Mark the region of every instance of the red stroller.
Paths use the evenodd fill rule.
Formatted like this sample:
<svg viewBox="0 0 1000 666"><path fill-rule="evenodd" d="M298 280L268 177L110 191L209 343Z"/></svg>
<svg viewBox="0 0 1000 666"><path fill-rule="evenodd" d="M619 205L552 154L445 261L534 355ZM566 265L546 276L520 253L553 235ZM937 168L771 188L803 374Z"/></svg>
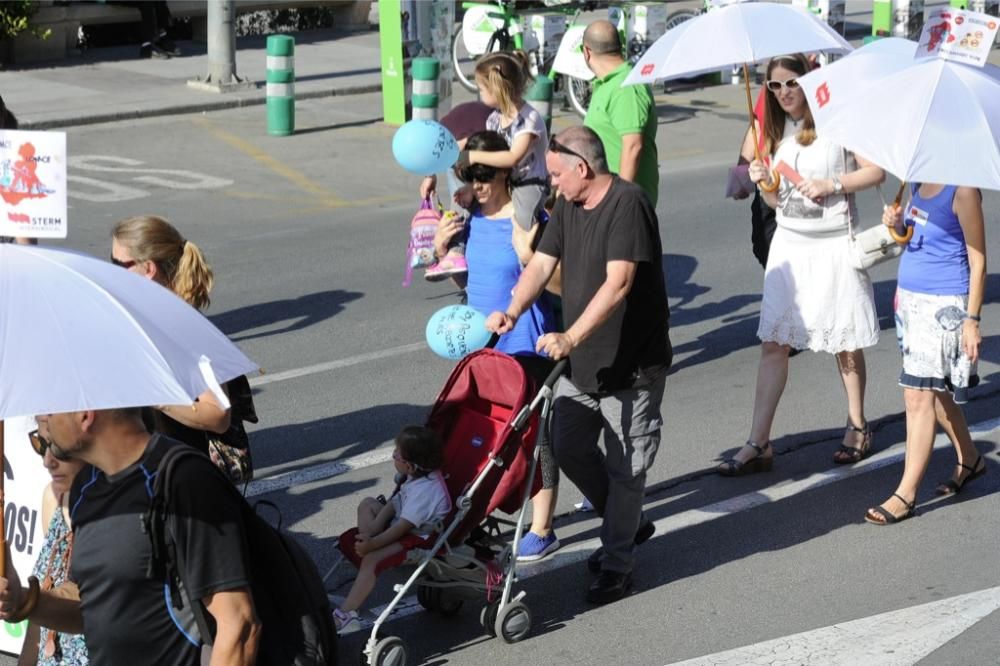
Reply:
<svg viewBox="0 0 1000 666"><path fill-rule="evenodd" d="M531 613L524 601L525 591L512 598L515 568L527 502L535 489L537 459L536 437L545 437L554 386L566 363L558 363L538 392L516 359L489 349L474 352L458 363L438 397L426 423L438 433L445 443L445 463L442 469L453 503L452 511L423 542L407 546L405 563L418 565L404 584L395 586L396 594L375 621L363 653L371 666L404 666L408 649L400 637L377 638L382 625L414 586L421 606L430 611L452 616L466 601L486 597L480 618L486 632L511 644L525 638L531 627ZM510 514L518 512L513 543L508 543L482 526L496 508ZM357 566L361 562L353 548L353 529L341 535L340 552Z"/></svg>

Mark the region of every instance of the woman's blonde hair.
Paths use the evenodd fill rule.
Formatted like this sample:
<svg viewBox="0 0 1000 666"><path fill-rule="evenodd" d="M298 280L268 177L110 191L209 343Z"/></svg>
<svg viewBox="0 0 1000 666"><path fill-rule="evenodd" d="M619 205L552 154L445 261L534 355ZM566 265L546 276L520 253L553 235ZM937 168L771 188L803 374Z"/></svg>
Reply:
<svg viewBox="0 0 1000 666"><path fill-rule="evenodd" d="M178 230L163 218L155 216L136 216L121 221L114 227L112 235L129 253L133 260L138 262L153 261L157 267L163 284L188 303L198 309L206 308L210 302L209 294L214 282L213 272L198 247L183 237Z"/></svg>
<svg viewBox="0 0 1000 666"><path fill-rule="evenodd" d="M534 79L530 72L530 67L527 54L521 50L510 52L495 52L482 56L477 62L474 75L497 100L501 113L508 118L516 115L523 101L523 95L527 87Z"/></svg>
<svg viewBox="0 0 1000 666"><path fill-rule="evenodd" d="M769 91L765 98L765 112L764 125L765 149L767 153L773 154L784 135L786 113L781 107L775 94ZM807 58L801 54L794 54L774 58L768 64L766 72L766 80L770 80L772 71L779 66L802 76L811 71L812 67ZM810 108L806 102L802 128L796 136L797 141L800 145L809 146L816 138L815 124Z"/></svg>

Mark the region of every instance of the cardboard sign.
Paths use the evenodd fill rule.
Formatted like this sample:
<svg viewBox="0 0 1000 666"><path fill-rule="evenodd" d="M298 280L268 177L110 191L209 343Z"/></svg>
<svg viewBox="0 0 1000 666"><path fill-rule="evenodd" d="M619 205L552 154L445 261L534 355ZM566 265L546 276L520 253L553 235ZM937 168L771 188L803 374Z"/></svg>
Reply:
<svg viewBox="0 0 1000 666"><path fill-rule="evenodd" d="M67 182L66 135L62 132L45 132L2 130L0 136L0 235L36 238L65 238L67 234Z"/></svg>
<svg viewBox="0 0 1000 666"><path fill-rule="evenodd" d="M1000 27L1000 21L995 17L979 13L947 7L938 7L929 11L922 33L918 41L916 57L936 56L948 60L981 67L985 64L992 48L994 40Z"/></svg>
<svg viewBox="0 0 1000 666"><path fill-rule="evenodd" d="M51 480L40 458L31 447L26 433L38 428L32 417L8 419L4 423L4 458L5 489L4 524L14 567L23 583L31 574L49 526L42 525L41 508L43 490ZM27 620L17 624L0 623L0 651L17 655L21 650L27 626Z"/></svg>

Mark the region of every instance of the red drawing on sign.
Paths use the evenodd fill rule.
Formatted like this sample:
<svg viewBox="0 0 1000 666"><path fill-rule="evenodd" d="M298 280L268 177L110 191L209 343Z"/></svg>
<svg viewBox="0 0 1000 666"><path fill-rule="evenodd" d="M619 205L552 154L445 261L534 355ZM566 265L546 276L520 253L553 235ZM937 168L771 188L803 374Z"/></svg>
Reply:
<svg viewBox="0 0 1000 666"><path fill-rule="evenodd" d="M955 20L956 25L961 25L964 21L964 17L962 16L956 16L954 20Z"/></svg>
<svg viewBox="0 0 1000 666"><path fill-rule="evenodd" d="M815 95L819 108L823 108L830 100L831 98L827 83L824 83L817 88Z"/></svg>
<svg viewBox="0 0 1000 666"><path fill-rule="evenodd" d="M928 30L929 39L926 45L926 50L929 52L937 49L941 42L945 41L946 37L950 35L950 24L946 21L932 26Z"/></svg>
<svg viewBox="0 0 1000 666"><path fill-rule="evenodd" d="M650 63L643 66L641 70L641 75L645 76L651 74L655 68L655 64Z"/></svg>
<svg viewBox="0 0 1000 666"><path fill-rule="evenodd" d="M16 205L25 199L45 198L54 191L45 187L38 176L37 171L39 158L35 155L35 147L29 142L21 145L18 150L18 159L11 164L11 160L5 160L2 165L3 174L0 178L0 196L7 204Z"/></svg>
<svg viewBox="0 0 1000 666"><path fill-rule="evenodd" d="M8 213L8 220L13 223L19 223L30 224L30 218L28 215L20 213Z"/></svg>

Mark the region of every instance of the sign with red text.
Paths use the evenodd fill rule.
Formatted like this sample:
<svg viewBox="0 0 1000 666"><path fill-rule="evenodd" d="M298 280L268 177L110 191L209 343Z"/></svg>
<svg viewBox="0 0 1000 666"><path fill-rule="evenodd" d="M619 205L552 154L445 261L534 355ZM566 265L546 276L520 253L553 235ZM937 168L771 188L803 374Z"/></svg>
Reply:
<svg viewBox="0 0 1000 666"><path fill-rule="evenodd" d="M38 427L33 417L21 417L5 420L4 425L4 526L12 560L8 565L8 574L12 564L23 584L32 572L42 546L48 526L42 524L41 509L43 491L51 479L43 464L43 460L33 451L27 434ZM15 654L20 653L28 622L14 624L0 621L0 651Z"/></svg>
<svg viewBox="0 0 1000 666"><path fill-rule="evenodd" d="M1000 23L1000 19L989 15L946 7L938 7L929 11L918 44L916 57L936 56L948 60L981 67L985 64L992 48Z"/></svg>
<svg viewBox="0 0 1000 666"><path fill-rule="evenodd" d="M67 171L66 136L64 132L47 132L4 130L0 132L0 235L6 236L40 238L65 238L67 234Z"/></svg>

